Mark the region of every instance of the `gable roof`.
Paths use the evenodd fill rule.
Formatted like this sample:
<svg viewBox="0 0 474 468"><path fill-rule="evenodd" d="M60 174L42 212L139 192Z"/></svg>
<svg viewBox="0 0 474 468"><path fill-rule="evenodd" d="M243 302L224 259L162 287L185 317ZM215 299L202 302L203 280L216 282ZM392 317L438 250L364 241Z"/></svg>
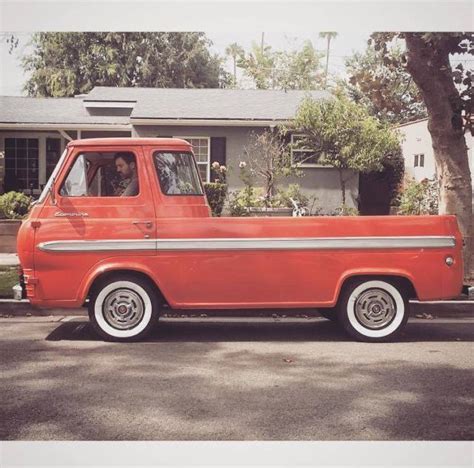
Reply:
<svg viewBox="0 0 474 468"><path fill-rule="evenodd" d="M330 98L330 93L323 91L242 90L226 89L187 89L95 87L89 94L72 98L41 98L0 96L0 125L9 126L17 125L60 126L92 125L129 127L134 124L172 124L191 125L199 123L213 125L243 125L248 124L268 126L271 122L285 121L293 117L302 99L308 95L315 99ZM111 108L128 109L125 115L117 115Z"/></svg>
<svg viewBox="0 0 474 468"><path fill-rule="evenodd" d="M83 101L88 102L136 102L131 115L131 120L136 119L203 119L210 120L214 119L245 120L286 120L293 117L302 99L307 95L317 99L330 98L330 93L322 91L245 90L223 89L189 89L161 88L123 88L95 87Z"/></svg>

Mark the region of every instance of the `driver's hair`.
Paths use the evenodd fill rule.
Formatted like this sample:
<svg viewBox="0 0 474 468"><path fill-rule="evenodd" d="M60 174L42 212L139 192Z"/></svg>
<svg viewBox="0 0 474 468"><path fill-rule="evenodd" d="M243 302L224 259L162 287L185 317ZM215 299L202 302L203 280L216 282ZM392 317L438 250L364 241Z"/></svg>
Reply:
<svg viewBox="0 0 474 468"><path fill-rule="evenodd" d="M135 156L133 153L129 152L117 152L114 157L114 161L115 161L119 158L121 158L128 164L135 162Z"/></svg>

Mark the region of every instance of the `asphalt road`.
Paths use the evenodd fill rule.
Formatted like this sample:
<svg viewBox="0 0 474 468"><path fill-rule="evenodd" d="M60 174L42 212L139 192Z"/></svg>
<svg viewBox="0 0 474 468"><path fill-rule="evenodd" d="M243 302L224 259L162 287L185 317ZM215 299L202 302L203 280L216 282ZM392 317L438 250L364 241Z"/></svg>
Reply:
<svg viewBox="0 0 474 468"><path fill-rule="evenodd" d="M146 342L129 344L105 343L97 338L83 318L31 317L0 319L1 390L0 438L10 440L470 440L474 438L473 319L411 319L398 343L368 344L348 341L335 324L323 319L267 321L263 323L251 323L238 320L223 323L210 319L161 323Z"/></svg>

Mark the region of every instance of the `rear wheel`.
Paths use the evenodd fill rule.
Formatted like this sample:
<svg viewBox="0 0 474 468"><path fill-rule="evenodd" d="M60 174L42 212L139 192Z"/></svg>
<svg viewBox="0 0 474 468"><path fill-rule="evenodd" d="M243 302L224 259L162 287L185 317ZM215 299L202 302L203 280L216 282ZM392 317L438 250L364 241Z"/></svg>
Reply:
<svg viewBox="0 0 474 468"><path fill-rule="evenodd" d="M409 314L409 306L406 294L400 286L385 279L359 279L348 284L343 291L338 306L338 316L339 322L348 334L359 341L376 342L389 341L398 335L407 322Z"/></svg>
<svg viewBox="0 0 474 468"><path fill-rule="evenodd" d="M101 282L94 290L89 301L89 316L94 330L103 338L114 341L136 341L146 336L150 331L158 318L159 310L159 303L155 288L147 281L133 275L118 275Z"/></svg>

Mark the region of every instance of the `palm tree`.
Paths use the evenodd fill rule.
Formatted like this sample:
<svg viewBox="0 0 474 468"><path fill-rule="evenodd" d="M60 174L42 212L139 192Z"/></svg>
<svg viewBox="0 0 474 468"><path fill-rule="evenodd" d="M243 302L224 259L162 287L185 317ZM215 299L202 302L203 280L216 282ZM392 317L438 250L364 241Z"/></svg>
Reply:
<svg viewBox="0 0 474 468"><path fill-rule="evenodd" d="M325 83L324 87L327 88L328 69L330 46L331 39L336 38L338 34L337 32L322 32L318 34L320 38L326 38L327 40L326 64L325 73Z"/></svg>
<svg viewBox="0 0 474 468"><path fill-rule="evenodd" d="M241 46L236 43L231 43L225 50L226 55L231 56L233 60L233 87L236 87L237 80L236 77L236 66L237 58L243 55L244 54L244 50Z"/></svg>

